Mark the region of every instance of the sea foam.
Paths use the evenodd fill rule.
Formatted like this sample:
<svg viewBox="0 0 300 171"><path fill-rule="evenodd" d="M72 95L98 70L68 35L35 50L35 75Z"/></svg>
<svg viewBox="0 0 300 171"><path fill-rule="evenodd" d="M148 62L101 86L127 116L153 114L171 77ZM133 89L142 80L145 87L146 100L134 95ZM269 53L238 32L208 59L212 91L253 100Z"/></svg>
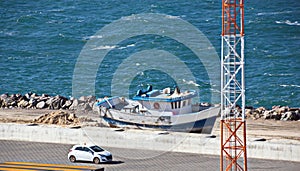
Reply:
<svg viewBox="0 0 300 171"><path fill-rule="evenodd" d="M278 24L285 24L295 26L300 26L300 22L299 24L298 21L291 22L290 20L286 20L284 21L274 21Z"/></svg>

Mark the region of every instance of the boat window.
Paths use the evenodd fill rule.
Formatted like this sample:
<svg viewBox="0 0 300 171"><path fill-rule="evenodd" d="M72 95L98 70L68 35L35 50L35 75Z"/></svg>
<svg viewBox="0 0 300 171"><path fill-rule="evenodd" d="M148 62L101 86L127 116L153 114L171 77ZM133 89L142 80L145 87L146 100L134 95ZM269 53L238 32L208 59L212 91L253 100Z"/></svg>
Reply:
<svg viewBox="0 0 300 171"><path fill-rule="evenodd" d="M174 102L175 106L174 108L177 109L177 102Z"/></svg>
<svg viewBox="0 0 300 171"><path fill-rule="evenodd" d="M188 100L188 105L191 105L191 99Z"/></svg>
<svg viewBox="0 0 300 171"><path fill-rule="evenodd" d="M171 102L171 108L174 109L174 104L173 103L175 102Z"/></svg>
<svg viewBox="0 0 300 171"><path fill-rule="evenodd" d="M180 108L181 102L182 101L178 101L178 108Z"/></svg>
<svg viewBox="0 0 300 171"><path fill-rule="evenodd" d="M183 101L182 107L184 107L186 105L186 101Z"/></svg>

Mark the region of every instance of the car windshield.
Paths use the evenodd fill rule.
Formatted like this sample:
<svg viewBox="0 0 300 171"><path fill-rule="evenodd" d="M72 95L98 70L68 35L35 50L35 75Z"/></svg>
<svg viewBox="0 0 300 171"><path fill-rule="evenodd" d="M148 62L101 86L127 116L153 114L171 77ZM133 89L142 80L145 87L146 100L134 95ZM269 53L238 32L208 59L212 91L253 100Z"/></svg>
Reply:
<svg viewBox="0 0 300 171"><path fill-rule="evenodd" d="M104 151L101 147L97 146L92 146L90 147L93 151L97 152L101 152Z"/></svg>

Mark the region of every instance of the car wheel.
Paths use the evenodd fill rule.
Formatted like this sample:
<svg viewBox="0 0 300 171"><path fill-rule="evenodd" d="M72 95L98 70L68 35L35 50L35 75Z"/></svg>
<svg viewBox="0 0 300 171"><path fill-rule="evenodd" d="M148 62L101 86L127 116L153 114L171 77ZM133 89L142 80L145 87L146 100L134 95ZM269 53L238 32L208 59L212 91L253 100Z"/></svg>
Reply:
<svg viewBox="0 0 300 171"><path fill-rule="evenodd" d="M99 164L100 163L100 159L97 157L96 156L93 160L93 161L95 164Z"/></svg>
<svg viewBox="0 0 300 171"><path fill-rule="evenodd" d="M76 160L75 156L70 156L69 159L71 162L75 162Z"/></svg>

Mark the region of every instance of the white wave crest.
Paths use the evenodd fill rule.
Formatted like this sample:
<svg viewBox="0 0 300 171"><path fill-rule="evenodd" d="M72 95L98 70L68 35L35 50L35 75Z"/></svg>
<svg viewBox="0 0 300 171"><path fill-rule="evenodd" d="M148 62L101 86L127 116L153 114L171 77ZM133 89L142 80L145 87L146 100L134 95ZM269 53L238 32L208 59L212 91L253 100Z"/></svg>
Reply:
<svg viewBox="0 0 300 171"><path fill-rule="evenodd" d="M279 11L277 12L267 12L257 13L258 16L268 15L272 15L285 14L291 13L294 11Z"/></svg>
<svg viewBox="0 0 300 171"><path fill-rule="evenodd" d="M181 17L179 16L166 15L166 18L173 19L179 19Z"/></svg>
<svg viewBox="0 0 300 171"><path fill-rule="evenodd" d="M278 86L285 87L295 87L300 88L300 85L292 85L294 84L288 85L283 84Z"/></svg>
<svg viewBox="0 0 300 171"><path fill-rule="evenodd" d="M142 18L137 16L139 15L135 14L133 14L129 16L125 16L121 17L121 20L128 21L136 20L140 20Z"/></svg>
<svg viewBox="0 0 300 171"><path fill-rule="evenodd" d="M54 9L46 10L49 12L64 12L66 10L64 9L60 8L62 9Z"/></svg>
<svg viewBox="0 0 300 171"><path fill-rule="evenodd" d="M101 35L94 35L92 36L83 37L83 40L98 39L100 39L104 37Z"/></svg>
<svg viewBox="0 0 300 171"><path fill-rule="evenodd" d="M293 74L283 73L279 74L275 74L265 73L262 75L266 75L271 77L274 76L293 76Z"/></svg>
<svg viewBox="0 0 300 171"><path fill-rule="evenodd" d="M292 22L289 20L285 20L287 21L274 21L278 24L284 24L296 26L300 26L300 22L299 24L298 21Z"/></svg>
<svg viewBox="0 0 300 171"><path fill-rule="evenodd" d="M8 36L13 36L18 34L18 32L16 31L10 31L6 32L4 31L0 31L0 33Z"/></svg>
<svg viewBox="0 0 300 171"><path fill-rule="evenodd" d="M101 35L94 35L89 37L91 39L103 38L103 36Z"/></svg>
<svg viewBox="0 0 300 171"><path fill-rule="evenodd" d="M193 81L187 81L184 79L183 78L183 82L189 85L193 85L198 87L201 86Z"/></svg>
<svg viewBox="0 0 300 171"><path fill-rule="evenodd" d="M115 45L111 46L106 45L104 46L99 46L92 49L93 50L108 50L116 48L116 46Z"/></svg>
<svg viewBox="0 0 300 171"><path fill-rule="evenodd" d="M136 45L134 44L130 44L124 47L120 47L117 49L121 49L119 50L124 49L130 47L134 47Z"/></svg>
<svg viewBox="0 0 300 171"><path fill-rule="evenodd" d="M211 88L210 90L215 93L221 93L221 91L220 90Z"/></svg>

